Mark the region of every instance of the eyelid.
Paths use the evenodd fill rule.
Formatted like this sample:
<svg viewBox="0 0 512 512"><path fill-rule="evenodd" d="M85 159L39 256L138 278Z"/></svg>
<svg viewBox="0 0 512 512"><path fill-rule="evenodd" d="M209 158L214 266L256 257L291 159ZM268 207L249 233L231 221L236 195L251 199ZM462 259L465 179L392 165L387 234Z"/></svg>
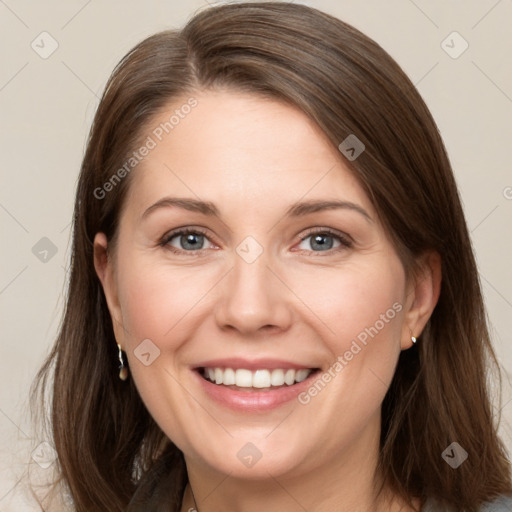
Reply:
<svg viewBox="0 0 512 512"><path fill-rule="evenodd" d="M315 228L310 228L304 233L300 236L300 242L304 241L312 235L319 234L326 234L332 236L336 238L340 241L341 246L337 248L331 250L321 251L313 251L309 250L308 252L320 255L324 253L327 255L336 253L341 250L346 249L352 248L354 244L354 241L352 237L346 233L332 228L324 227L313 227ZM306 251L303 249L298 249L298 251Z"/></svg>
<svg viewBox="0 0 512 512"><path fill-rule="evenodd" d="M353 243L353 239L346 233L332 228L326 227L316 227L310 228L301 236L301 241L302 241L313 234L329 234L340 238L348 242Z"/></svg>
<svg viewBox="0 0 512 512"><path fill-rule="evenodd" d="M219 245L213 240L211 240L212 237L208 234L207 230L203 228L195 226L182 226L184 227L174 229L168 232L163 235L158 243L158 245L168 249L172 252L181 254L185 253L190 255L191 254L199 255L208 249L201 249L193 251L188 251L181 249L176 248L168 245L171 239L175 238L176 236L190 233L203 235L206 238L214 245Z"/></svg>

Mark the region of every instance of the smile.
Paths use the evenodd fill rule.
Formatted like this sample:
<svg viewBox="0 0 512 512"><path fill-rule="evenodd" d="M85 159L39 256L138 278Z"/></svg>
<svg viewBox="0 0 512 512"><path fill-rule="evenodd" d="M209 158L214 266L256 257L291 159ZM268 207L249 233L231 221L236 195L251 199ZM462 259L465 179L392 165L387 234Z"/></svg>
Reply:
<svg viewBox="0 0 512 512"><path fill-rule="evenodd" d="M210 367L206 367L198 369L203 378L217 385L227 386L233 389L247 390L254 389L262 390L290 386L303 381L316 370L311 368L293 369L257 369L253 371L241 368L237 369L230 368Z"/></svg>
<svg viewBox="0 0 512 512"><path fill-rule="evenodd" d="M299 365L292 365L285 362L272 361L265 364L253 362L232 361L228 367L227 361L212 362L194 366L192 373L195 377L200 390L211 400L224 408L243 413L255 413L260 414L295 401L298 395L316 379L321 371L320 368L306 368ZM251 369L243 368L248 365Z"/></svg>

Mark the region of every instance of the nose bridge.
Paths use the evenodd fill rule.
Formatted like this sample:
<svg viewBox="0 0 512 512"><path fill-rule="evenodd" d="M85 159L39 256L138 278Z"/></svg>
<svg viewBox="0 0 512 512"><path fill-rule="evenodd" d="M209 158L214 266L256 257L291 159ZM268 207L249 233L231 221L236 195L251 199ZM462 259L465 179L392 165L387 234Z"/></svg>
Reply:
<svg viewBox="0 0 512 512"><path fill-rule="evenodd" d="M233 267L224 284L216 313L217 321L220 327L230 326L246 334L256 331L262 327L274 326L285 330L289 325L291 318L289 299L286 287L276 277L270 268L274 267L270 253L252 238L248 236L236 249L233 259Z"/></svg>

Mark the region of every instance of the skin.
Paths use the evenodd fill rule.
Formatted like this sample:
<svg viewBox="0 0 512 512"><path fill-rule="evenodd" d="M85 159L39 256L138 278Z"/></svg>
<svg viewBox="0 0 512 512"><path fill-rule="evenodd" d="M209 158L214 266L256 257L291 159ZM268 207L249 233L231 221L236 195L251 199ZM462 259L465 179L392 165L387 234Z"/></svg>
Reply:
<svg viewBox="0 0 512 512"><path fill-rule="evenodd" d="M438 300L441 276L438 254L427 254L422 261L421 278L407 280L404 268L367 195L325 135L299 109L246 93L219 90L195 92L198 105L133 169L132 182L120 220L118 241L114 252L101 232L94 239L96 269L104 289L117 340L126 352L130 373L147 408L168 437L184 452L189 477L200 512L224 510L251 512L265 510L325 512L329 511L410 510L389 492L386 500L374 504L381 404L393 376L400 351L411 347L411 335L419 336ZM365 327L372 326L395 303L402 305L400 310L317 396L304 406L294 400L266 413L233 412L207 398L189 367L203 360L227 357L266 357L290 360L327 370ZM157 208L142 219L145 210L166 195L213 201L220 211L221 219L174 207ZM371 220L351 208L324 210L301 217L286 217L286 210L295 202L315 199L343 199L364 208ZM177 235L164 247L159 242L172 229L202 227L208 235L197 238L195 250ZM330 235L323 240L333 247L322 250L306 230L336 229L353 243L349 248ZM264 251L253 263L247 263L235 250L248 235L256 239ZM133 351L147 338L160 349L160 356L147 367L138 360ZM263 457L249 469L237 459L237 452L248 442L255 444ZM177 99L156 117L147 134L188 98ZM188 486L181 511L195 506ZM174 254L169 245L183 252Z"/></svg>

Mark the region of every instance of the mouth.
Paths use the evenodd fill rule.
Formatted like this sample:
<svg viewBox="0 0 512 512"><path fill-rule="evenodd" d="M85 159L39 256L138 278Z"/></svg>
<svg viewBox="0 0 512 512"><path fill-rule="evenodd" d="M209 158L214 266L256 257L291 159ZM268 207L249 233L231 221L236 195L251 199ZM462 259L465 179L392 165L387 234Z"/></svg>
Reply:
<svg viewBox="0 0 512 512"><path fill-rule="evenodd" d="M217 386L230 389L236 391L247 392L276 391L283 388L290 388L304 381L320 371L320 368L264 368L252 370L244 368L218 367L199 367L195 369L203 379Z"/></svg>
<svg viewBox="0 0 512 512"><path fill-rule="evenodd" d="M256 359L236 357L203 360L190 367L198 385L198 389L206 397L216 404L236 412L259 414L269 412L276 408L296 401L299 394L312 385L322 371L319 366L312 366L296 361L261 356Z"/></svg>

